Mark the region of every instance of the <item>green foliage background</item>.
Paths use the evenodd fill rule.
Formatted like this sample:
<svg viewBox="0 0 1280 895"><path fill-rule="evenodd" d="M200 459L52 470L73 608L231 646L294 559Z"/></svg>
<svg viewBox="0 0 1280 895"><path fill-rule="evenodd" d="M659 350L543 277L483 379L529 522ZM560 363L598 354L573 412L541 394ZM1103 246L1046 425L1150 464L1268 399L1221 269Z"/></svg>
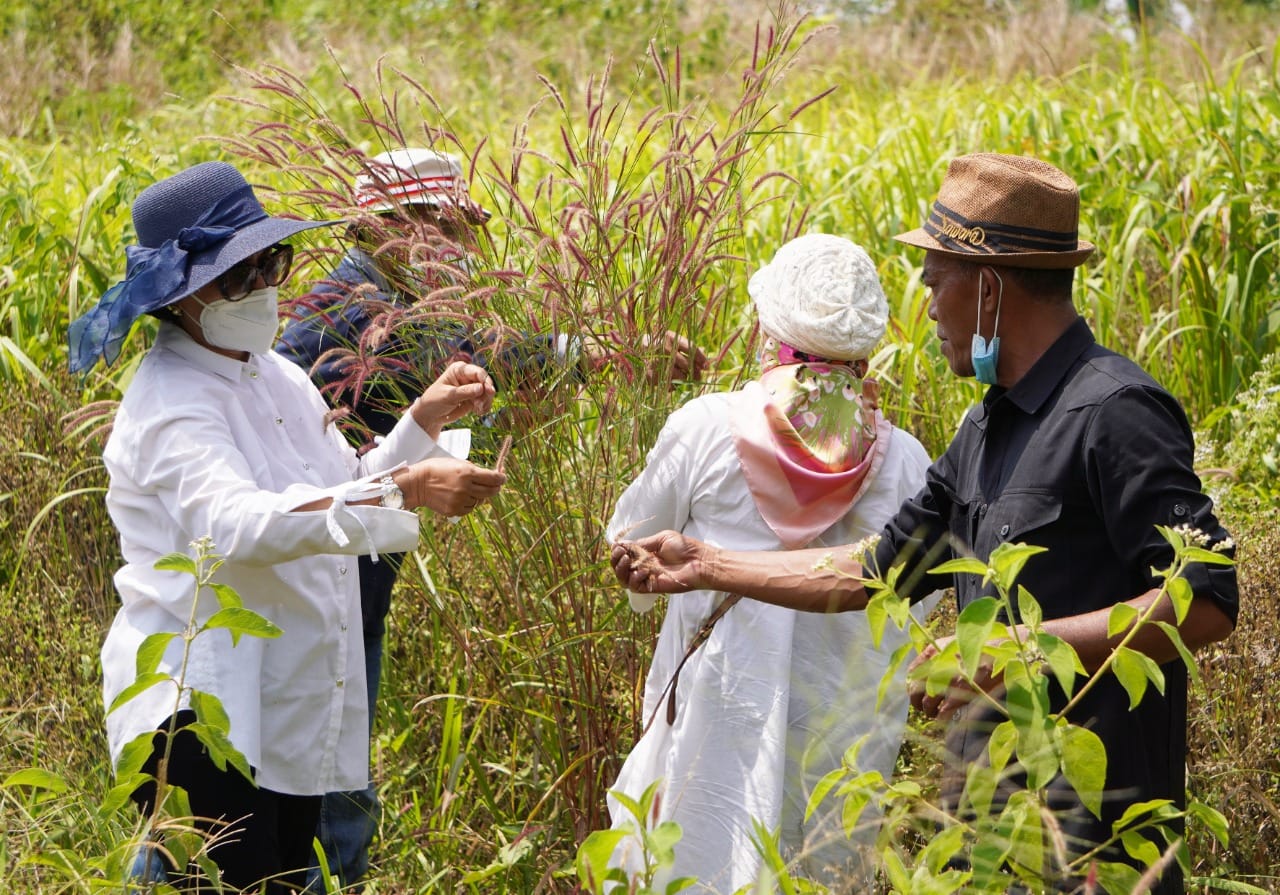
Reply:
<svg viewBox="0 0 1280 895"><path fill-rule="evenodd" d="M0 786L0 889L78 892L119 870L130 818L93 811L108 786L96 651L117 603L109 580L120 558L101 500L98 430L148 340L144 325L117 366L80 383L65 376L65 325L121 275L132 199L150 182L209 157L235 160L276 192L269 204L305 214L339 207L347 145L373 153L399 135L413 143L448 133L474 158L473 190L496 209L491 262L524 274L475 313L516 327L564 322L637 336L673 325L716 356L712 387L728 387L751 366L745 276L791 233L812 229L848 234L878 258L895 324L876 360L890 412L937 453L978 391L951 378L937 353L918 280L919 257L889 239L921 221L950 156L979 149L1036 154L1073 173L1083 188L1082 234L1102 247L1077 284L1077 302L1104 343L1133 355L1180 398L1204 434L1203 468L1240 543L1244 612L1236 635L1201 658L1206 688L1193 707L1191 789L1232 821L1232 846L1192 842L1200 874L1274 888L1280 878L1280 719L1258 695L1275 694L1277 540L1272 513L1280 421L1275 354L1280 325L1280 117L1274 12L1265 4L1206 5L1194 36L1156 28L1131 45L1094 11L1056 3L893 3L879 16L860 4L832 5L800 30L812 40L768 93L759 128L731 186L751 201L711 219L725 240L699 246L700 272L682 305L627 293L621 274L654 285L667 273L659 235L639 240L621 269L600 265L589 281L551 246L576 207L607 208L621 152L634 146L633 167L616 183L670 185L661 153L677 143L669 130L639 148L650 108L689 109L696 128L724 135L773 9L711 0L322 4L301 0L187 5L98 1L79 5L15 2L0 10L0 183L0 612L8 677L0 687L0 775L38 765L73 783L63 792ZM558 891L570 889L572 848L602 819L602 793L635 734L635 701L654 633L651 620L629 617L603 568L599 526L668 411L697 388L653 389L626 370L656 361L628 343L616 367L515 450L514 497L489 518L448 530L424 526L424 548L397 595L377 749L377 777L390 810L381 827L378 891ZM608 149L582 154L603 126L591 108L616 109ZM709 182L706 150L688 152L685 173ZM319 274L331 247L320 244L293 284ZM317 174L299 170L301 151L328 146ZM297 141L272 155L270 121ZM927 775L927 735L906 760ZM835 93L788 117L831 86Z"/></svg>

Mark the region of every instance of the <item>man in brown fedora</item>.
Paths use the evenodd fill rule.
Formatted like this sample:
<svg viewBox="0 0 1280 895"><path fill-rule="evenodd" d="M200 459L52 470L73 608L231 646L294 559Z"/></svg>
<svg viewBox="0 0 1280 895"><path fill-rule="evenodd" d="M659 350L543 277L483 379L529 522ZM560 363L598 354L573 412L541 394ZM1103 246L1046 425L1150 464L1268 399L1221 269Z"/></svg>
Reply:
<svg viewBox="0 0 1280 895"><path fill-rule="evenodd" d="M986 560L999 544L1022 542L1048 549L1030 558L1016 580L1039 601L1046 631L1072 644L1088 671L1098 669L1120 638L1107 635L1109 610L1122 601L1141 611L1155 604L1161 581L1154 571L1170 566L1174 553L1155 526L1192 527L1230 553L1229 542L1193 469L1193 435L1178 402L1133 362L1100 346L1071 303L1073 273L1095 249L1078 237L1078 190L1071 178L1051 165L1025 157L978 153L953 160L926 223L896 239L926 250L923 277L943 354L958 377L973 376L990 386L981 403L970 409L947 450L930 468L924 489L899 509L864 562L882 571L901 563L898 592L918 600L937 584L922 572L958 554ZM1105 675L1071 713L1071 720L1096 732L1107 748L1107 774L1100 816L1094 816L1061 776L1049 784L1049 800L1071 860L1110 838L1127 807L1154 799L1184 806L1187 677L1174 645L1157 626L1146 626L1129 645L1163 665L1164 692L1151 688L1131 711L1127 692L1114 675ZM812 612L857 610L868 604L859 563L847 557L819 564L826 552L752 553L725 551L669 531L612 550L615 573L623 584L640 593L719 590ZM912 702L928 715L951 720L946 734L951 773L944 774L942 799L956 808L970 763L986 761L990 730L1004 716L963 687L935 696L915 691ZM1234 569L1228 566L1193 564L1185 575L1194 598L1181 625L1165 599L1154 617L1177 628L1191 650L1225 638L1234 627L1239 602ZM958 609L995 592L979 575L954 575ZM1182 873L1171 860L1151 892L1182 893ZM1049 884L1066 892L1078 888L1072 872L1051 868ZM1114 847L1096 856L1103 861L1136 862ZM1068 700L1052 683L1051 707L1062 711ZM982 680L998 696L1001 682Z"/></svg>

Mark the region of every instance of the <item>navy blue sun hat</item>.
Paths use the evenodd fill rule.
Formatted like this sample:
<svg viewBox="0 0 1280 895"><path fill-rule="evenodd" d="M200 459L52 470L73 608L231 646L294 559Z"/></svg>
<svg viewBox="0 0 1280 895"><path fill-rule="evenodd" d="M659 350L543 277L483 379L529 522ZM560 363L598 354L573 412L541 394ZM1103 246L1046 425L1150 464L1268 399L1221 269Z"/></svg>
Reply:
<svg viewBox="0 0 1280 895"><path fill-rule="evenodd" d="M146 188L133 202L132 219L140 245L126 247L126 279L110 288L88 312L69 324L70 368L73 373L88 371L101 357L109 366L118 358L122 344L138 317L169 305L202 288L241 261L301 231L340 223L336 221L301 221L268 216L241 172L226 162L208 162L193 166Z"/></svg>

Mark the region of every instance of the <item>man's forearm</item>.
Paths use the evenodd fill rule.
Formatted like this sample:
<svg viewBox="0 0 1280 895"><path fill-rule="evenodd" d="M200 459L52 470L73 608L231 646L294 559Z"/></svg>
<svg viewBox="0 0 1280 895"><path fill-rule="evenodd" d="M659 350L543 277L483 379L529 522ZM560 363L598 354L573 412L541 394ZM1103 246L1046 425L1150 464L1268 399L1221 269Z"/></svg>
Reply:
<svg viewBox="0 0 1280 895"><path fill-rule="evenodd" d="M702 561L703 586L709 589L741 594L746 597L796 610L815 612L835 612L864 609L868 595L859 579L863 573L861 565L850 557L848 549L815 548L804 550L768 552L716 550Z"/></svg>

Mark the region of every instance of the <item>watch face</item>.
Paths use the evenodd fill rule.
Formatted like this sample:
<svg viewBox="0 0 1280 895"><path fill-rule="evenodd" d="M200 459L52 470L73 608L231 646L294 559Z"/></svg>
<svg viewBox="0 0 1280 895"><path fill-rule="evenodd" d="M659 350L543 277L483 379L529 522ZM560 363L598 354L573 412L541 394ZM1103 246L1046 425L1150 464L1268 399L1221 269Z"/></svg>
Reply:
<svg viewBox="0 0 1280 895"><path fill-rule="evenodd" d="M389 475L382 480L382 482L386 489L381 499L381 506L394 509L403 509L404 505L404 498L402 490L398 487Z"/></svg>

